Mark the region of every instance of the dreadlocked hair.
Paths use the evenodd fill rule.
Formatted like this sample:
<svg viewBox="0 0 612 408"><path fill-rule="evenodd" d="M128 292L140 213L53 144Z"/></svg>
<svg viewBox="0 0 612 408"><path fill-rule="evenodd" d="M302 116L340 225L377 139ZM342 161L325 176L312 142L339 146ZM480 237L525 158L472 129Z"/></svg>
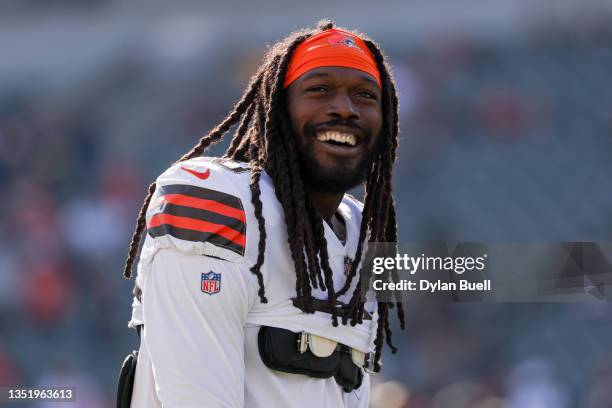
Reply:
<svg viewBox="0 0 612 408"><path fill-rule="evenodd" d="M200 156L210 147L221 140L231 127L238 125L224 158L250 163L250 183L251 199L260 234L257 259L250 269L257 279L259 288L258 295L262 303L267 303L262 272L266 243L265 222L259 182L263 171L273 180L276 197L283 208L287 234L287 240L296 273L296 306L306 313L314 313L312 289L317 288L327 291L329 308L333 325L337 327L339 317L343 324L355 325L362 322L365 314L362 287L369 277L357 270L363 256L364 242L397 242L397 229L392 192L392 166L396 156L399 129L398 114L398 101L390 70L378 45L360 33L354 33L363 39L373 55L381 76L383 121L379 146L365 184L364 206L357 250L344 286L337 293L334 288L323 224L323 219L311 202L302 180L297 148L292 133L283 84L289 63L296 48L306 39L320 32L335 27L330 20L321 20L316 28L296 31L270 48L266 54L258 71L252 78L246 90L227 117L204 137L176 163ZM396 306L402 330L405 325L401 299L397 297L395 303L378 300L378 318L374 370L379 371L383 344L386 340L392 351L397 351L392 342L389 321L389 309ZM131 269L137 254L145 224L146 210L155 191L155 182L150 187L138 216L123 274L127 278L131 278ZM356 283L348 304L338 309L338 298L350 289L356 277ZM138 283L133 291L140 298Z"/></svg>

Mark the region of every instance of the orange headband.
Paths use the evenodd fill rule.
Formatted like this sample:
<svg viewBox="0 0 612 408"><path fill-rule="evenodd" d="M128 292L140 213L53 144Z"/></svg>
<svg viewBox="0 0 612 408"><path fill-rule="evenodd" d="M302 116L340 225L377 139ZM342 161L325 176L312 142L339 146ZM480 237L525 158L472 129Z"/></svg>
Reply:
<svg viewBox="0 0 612 408"><path fill-rule="evenodd" d="M373 56L363 40L351 33L337 29L329 29L310 37L298 46L293 54L287 70L283 86L287 87L302 75L315 68L333 66L345 67L357 69L367 73L375 78L379 86L381 86L380 74Z"/></svg>

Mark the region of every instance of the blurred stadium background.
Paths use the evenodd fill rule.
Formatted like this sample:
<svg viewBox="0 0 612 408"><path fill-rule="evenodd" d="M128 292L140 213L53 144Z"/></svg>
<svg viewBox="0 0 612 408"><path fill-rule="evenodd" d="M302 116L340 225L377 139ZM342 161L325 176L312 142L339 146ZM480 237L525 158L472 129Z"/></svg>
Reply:
<svg viewBox="0 0 612 408"><path fill-rule="evenodd" d="M612 4L608 1L530 0L390 1L375 5L364 0L337 3L315 0L293 5L277 0L249 3L181 1L55 0L3 0L0 4L0 372L0 385L76 385L79 401L70 407L110 407L114 405L116 377L124 355L138 345L135 333L127 329L133 282L121 278L122 264L137 212L149 182L226 114L256 68L266 46L293 30L329 16L342 26L361 29L382 44L391 61L400 92L402 138L395 178L401 240L528 242L612 240ZM394 336L401 349L397 355L385 355L383 374L376 376L372 402L373 408L612 408L612 308L607 304L539 304L420 304L407 308L407 330Z"/></svg>

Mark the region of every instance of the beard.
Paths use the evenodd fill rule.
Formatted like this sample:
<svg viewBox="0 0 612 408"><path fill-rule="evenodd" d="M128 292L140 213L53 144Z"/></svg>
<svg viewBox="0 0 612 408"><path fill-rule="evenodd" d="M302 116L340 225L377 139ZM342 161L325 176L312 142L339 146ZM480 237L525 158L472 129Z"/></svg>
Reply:
<svg viewBox="0 0 612 408"><path fill-rule="evenodd" d="M366 150L356 166L352 167L344 165L339 161L336 165L330 166L322 166L309 145L305 143L303 137L295 137L298 152L302 178L303 182L307 188L322 192L335 194L344 193L359 185L365 181L370 171L375 158L377 154L377 148L378 144L374 144ZM324 124L330 126L342 124L353 127L364 135L363 143L367 143L373 136L370 132L351 124L342 123L335 121ZM317 126L310 124L305 124L303 130L304 138L316 138Z"/></svg>

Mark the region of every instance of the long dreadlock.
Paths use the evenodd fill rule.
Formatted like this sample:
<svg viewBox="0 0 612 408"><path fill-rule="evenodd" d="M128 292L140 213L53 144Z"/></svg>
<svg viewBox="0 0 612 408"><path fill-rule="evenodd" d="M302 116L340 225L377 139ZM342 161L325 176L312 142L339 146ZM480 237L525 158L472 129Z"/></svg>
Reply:
<svg viewBox="0 0 612 408"><path fill-rule="evenodd" d="M338 326L338 317L342 318L342 324L354 325L362 322L364 314L364 301L361 294L362 283L366 278L358 269L362 256L364 242L397 242L397 229L392 192L392 166L395 159L399 130L398 101L390 70L378 45L359 33L374 56L381 78L383 123L379 148L365 184L364 206L357 250L344 286L336 294L333 284L333 275L329 262L322 218L310 201L301 178L297 147L292 134L283 83L292 54L300 43L321 31L333 28L332 21L323 20L313 29L297 31L275 45L268 51L259 70L252 78L243 95L226 118L176 162L181 162L201 155L211 146L220 141L233 125L239 125L224 157L238 161L249 162L251 171L250 188L260 235L257 260L250 270L257 277L259 288L258 295L262 303L267 303L261 268L264 262L266 235L259 182L263 170L270 176L274 184L276 196L284 211L289 246L296 273L296 305L305 313L314 313L311 290L318 287L327 292L333 326ZM402 330L406 324L399 294L395 303L378 299L378 317L374 369L380 372L380 359L385 339L393 353L397 349L392 345L389 321L389 309L396 306ZM131 271L145 226L146 210L156 187L154 182L150 186L137 220L123 274L127 278L131 278ZM338 297L346 293L358 275L356 287L347 306L339 310L336 306ZM137 284L133 292L140 299L140 289Z"/></svg>

